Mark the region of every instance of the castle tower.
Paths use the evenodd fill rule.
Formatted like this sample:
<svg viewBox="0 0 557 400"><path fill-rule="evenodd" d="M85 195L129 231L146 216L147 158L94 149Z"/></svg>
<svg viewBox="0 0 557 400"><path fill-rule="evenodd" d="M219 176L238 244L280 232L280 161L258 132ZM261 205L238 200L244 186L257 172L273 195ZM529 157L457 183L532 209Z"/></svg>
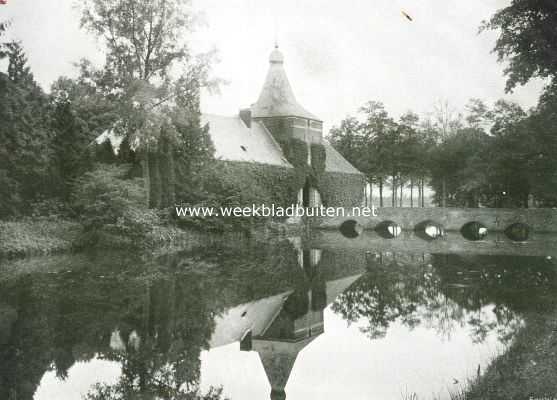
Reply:
<svg viewBox="0 0 557 400"><path fill-rule="evenodd" d="M302 140L309 144L322 142L322 121L299 104L295 97L284 68L284 56L276 45L269 58L269 67L264 85L257 101L251 108L251 118L261 120L277 141L281 142L292 137Z"/></svg>
<svg viewBox="0 0 557 400"><path fill-rule="evenodd" d="M286 400L285 388L298 355L300 351L315 339L316 335L304 339L293 342L287 342L279 340L254 340L252 349L258 353L269 382L271 386L270 400Z"/></svg>
<svg viewBox="0 0 557 400"><path fill-rule="evenodd" d="M289 145L300 146L306 145L307 165L313 165L312 145L321 145L323 141L323 125L322 121L299 104L295 97L284 68L284 57L277 44L271 53L269 59L269 67L263 87L257 102L253 104L249 110L240 110L240 116L249 127L252 120L262 123L276 141L280 144L287 159L291 150L284 151ZM299 204L305 207L316 207L322 204L320 193L307 180L303 187L299 189L297 196Z"/></svg>

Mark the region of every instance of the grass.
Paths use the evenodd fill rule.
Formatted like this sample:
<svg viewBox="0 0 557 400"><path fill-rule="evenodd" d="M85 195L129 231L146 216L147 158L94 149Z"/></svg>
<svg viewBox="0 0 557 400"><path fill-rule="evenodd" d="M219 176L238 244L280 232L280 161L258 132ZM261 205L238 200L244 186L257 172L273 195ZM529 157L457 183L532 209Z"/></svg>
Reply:
<svg viewBox="0 0 557 400"><path fill-rule="evenodd" d="M71 250L74 246L76 240L81 232L81 226L75 222L54 218L32 218L17 221L0 221L0 258L10 258L37 255L52 254Z"/></svg>
<svg viewBox="0 0 557 400"><path fill-rule="evenodd" d="M526 327L520 331L508 351L495 359L493 361L479 380L467 390L467 400L478 400L482 399L499 400L539 398L557 398L557 309L547 313L539 313L533 312L525 316Z"/></svg>
<svg viewBox="0 0 557 400"><path fill-rule="evenodd" d="M442 398L452 400L481 400L550 399L557 398L557 307L549 305L541 312L531 311L525 315L526 326L519 331L512 344L506 352L494 358L483 374L471 379L464 385L455 390L449 390L448 395ZM415 392L402 393L402 400L421 400ZM440 400L440 396L433 396L432 400Z"/></svg>

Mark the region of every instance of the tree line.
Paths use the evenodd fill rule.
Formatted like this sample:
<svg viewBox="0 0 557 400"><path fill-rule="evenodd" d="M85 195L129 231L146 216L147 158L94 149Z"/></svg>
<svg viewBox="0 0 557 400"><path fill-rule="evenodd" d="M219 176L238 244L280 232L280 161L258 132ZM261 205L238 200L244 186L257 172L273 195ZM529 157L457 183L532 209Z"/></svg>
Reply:
<svg viewBox="0 0 557 400"><path fill-rule="evenodd" d="M431 113L421 117L410 111L404 114L397 120L390 116L381 102L371 101L362 106L357 116L350 116L331 129L329 138L333 145L367 177L369 183L378 187L380 207L384 205L383 188L387 183L391 189L391 206L402 206L402 187L409 184L411 206L423 204L424 183L434 190L434 202L439 206L486 207L553 207L557 206L557 79L557 4L550 0L512 0L508 6L497 11L490 20L483 22L480 31L495 30L499 34L493 50L500 62L506 62L507 92L536 78L542 78L546 84L537 105L526 111L515 103L500 99L490 106L480 99L471 99L463 111L456 111L447 102L439 102ZM414 203L414 188L417 188L417 201Z"/></svg>
<svg viewBox="0 0 557 400"><path fill-rule="evenodd" d="M553 133L555 129L552 121L555 111L552 92L548 90L540 100L540 104L534 109L525 111L518 104L504 100L498 100L491 107L479 99L470 99L463 113L455 111L445 102L440 102L431 113L421 118L416 113L407 112L397 120L390 116L381 102L370 101L361 108L357 116L348 116L330 131L329 140L349 161L365 174L369 182L379 190L379 205L402 206L403 187L409 188L410 206L424 206L424 185L429 185L434 191L434 202L440 206L479 207L527 207L533 203L541 207L553 207L557 202L557 182L555 178L556 154L551 150L557 141ZM384 198L383 192L386 185L390 190L390 204Z"/></svg>
<svg viewBox="0 0 557 400"><path fill-rule="evenodd" d="M219 83L210 74L214 53L194 54L187 45L189 36L196 24L187 0L121 1L81 1L81 25L104 45L105 62L97 67L84 58L76 63L76 78L59 77L47 92L37 83L29 66L21 43L5 39L8 23L0 23L0 59L7 61L8 69L0 74L0 218L15 218L34 213L66 211L75 215L110 216L112 223L120 214L133 215L132 209L164 209L176 201L198 204L208 201L217 204L241 197L226 183L215 183L221 171L215 169L214 154L207 127L200 125L199 91L217 87ZM512 103L501 100L490 106L477 99L471 100L464 112L456 112L443 102L425 118L409 111L397 119L392 118L380 102L366 102L357 117L348 117L330 132L331 142L382 192L386 185L392 186L390 205L401 205L400 187L409 184L412 205L424 205L424 186L433 188L437 205L462 206L524 207L532 197L537 206L554 207L557 203L557 84L553 83L557 68L557 11L551 1L514 0L483 25L482 29L496 29L500 33L494 51L507 64L508 90L533 78L544 78L547 85L536 107L527 111ZM122 141L116 155L108 142L97 144L95 140L103 132ZM92 218L91 225L108 222ZM97 195L103 192L111 193L111 197Z"/></svg>
<svg viewBox="0 0 557 400"><path fill-rule="evenodd" d="M131 210L162 209L181 201L195 203L208 196L203 189L203 183L211 178L214 153L207 126L202 126L200 119L199 95L202 88L215 88L219 81L209 78L214 53L194 54L188 47L188 34L195 28L195 17L186 0L161 1L103 1L81 1L81 26L96 36L104 46L106 57L103 65L95 66L87 58L76 62L76 78L60 77L52 84L47 94L37 83L29 66L21 43L5 39L10 23L0 23L0 60L7 60L7 72L0 72L0 209L0 219L23 217L27 215L62 213L66 216L80 217L84 215L103 217L90 219L92 226L110 221L114 223L119 217L132 214ZM98 143L98 137L105 137L105 142ZM112 144L119 141L116 153Z"/></svg>

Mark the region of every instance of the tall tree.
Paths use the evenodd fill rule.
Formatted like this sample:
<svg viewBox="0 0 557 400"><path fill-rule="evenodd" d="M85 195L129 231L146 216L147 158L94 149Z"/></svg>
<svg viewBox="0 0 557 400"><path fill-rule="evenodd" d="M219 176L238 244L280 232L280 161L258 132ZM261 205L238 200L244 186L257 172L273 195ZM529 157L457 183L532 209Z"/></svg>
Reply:
<svg viewBox="0 0 557 400"><path fill-rule="evenodd" d="M392 187L391 195L392 199L391 201L393 208L395 204L395 195L397 186L396 179L398 172L397 156L399 150L396 145L397 143L397 135L396 124L385 109L383 103L374 101L370 101L363 106L360 110L364 118L363 127L363 134L365 138L366 148L366 153L368 156L368 167L369 175L374 177L378 184L380 192L380 206L383 206L383 196L382 194L386 179L390 174Z"/></svg>
<svg viewBox="0 0 557 400"><path fill-rule="evenodd" d="M43 196L52 195L51 173L49 164L51 131L49 129L48 98L34 80L33 76L26 64L26 59L20 43L15 42L2 44L2 55L8 59L8 74L0 73L0 142L0 206L0 218L16 214L28 212L32 202Z"/></svg>
<svg viewBox="0 0 557 400"><path fill-rule="evenodd" d="M212 86L217 83L208 78L213 53L194 56L187 45L187 34L193 31L195 19L188 0L86 0L81 7L82 11L81 25L101 39L106 47L106 59L104 67L99 77L108 83L115 107L122 118L112 127L115 133L129 137L130 143L134 143L143 164L143 173L150 193L155 195L154 201L148 201L153 206L159 206L161 195L158 191L160 186L157 178L160 173L159 163L154 167L149 166L153 154L158 154L159 138L163 132L169 140L174 140L180 146L178 133L172 115L180 113L189 115L188 128L200 133L199 116L191 116L199 112L198 105L199 88ZM151 171L155 174L151 183ZM183 103L186 98L190 103Z"/></svg>
<svg viewBox="0 0 557 400"><path fill-rule="evenodd" d="M506 88L509 92L518 85L523 85L531 79L537 77L553 79L557 73L557 15L557 3L553 0L512 0L510 4L496 12L489 21L483 23L481 30L494 30L500 33L494 48L499 60L509 62L504 71L508 78Z"/></svg>

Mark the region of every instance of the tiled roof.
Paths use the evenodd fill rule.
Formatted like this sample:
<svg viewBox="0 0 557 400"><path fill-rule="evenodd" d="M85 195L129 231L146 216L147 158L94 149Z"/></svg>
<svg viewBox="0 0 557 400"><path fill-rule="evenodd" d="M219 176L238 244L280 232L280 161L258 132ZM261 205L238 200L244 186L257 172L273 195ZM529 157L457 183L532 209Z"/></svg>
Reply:
<svg viewBox="0 0 557 400"><path fill-rule="evenodd" d="M260 121L253 121L250 130L239 117L228 117L209 114L203 114L201 121L209 124L209 133L215 147L216 157L223 160L252 162L287 167L292 167L285 158L280 147ZM326 171L353 174L362 174L354 167L327 142L323 141L326 152Z"/></svg>
<svg viewBox="0 0 557 400"><path fill-rule="evenodd" d="M323 144L325 148L326 152L326 165L325 170L329 172L338 172L350 174L361 174L361 172L359 171L351 164L330 144L323 139Z"/></svg>
<svg viewBox="0 0 557 400"><path fill-rule="evenodd" d="M253 162L288 167L292 167L283 156L281 149L270 134L260 122L252 121L250 130L239 117L227 117L208 114L203 114L201 120L203 125L209 123L209 132L215 148L215 156L223 160Z"/></svg>
<svg viewBox="0 0 557 400"><path fill-rule="evenodd" d="M321 120L303 108L297 101L294 95L283 66L283 55L277 48L271 53L270 60L270 64L266 79L258 100L252 107L252 117L257 118L284 116L293 116L306 118L314 120Z"/></svg>

